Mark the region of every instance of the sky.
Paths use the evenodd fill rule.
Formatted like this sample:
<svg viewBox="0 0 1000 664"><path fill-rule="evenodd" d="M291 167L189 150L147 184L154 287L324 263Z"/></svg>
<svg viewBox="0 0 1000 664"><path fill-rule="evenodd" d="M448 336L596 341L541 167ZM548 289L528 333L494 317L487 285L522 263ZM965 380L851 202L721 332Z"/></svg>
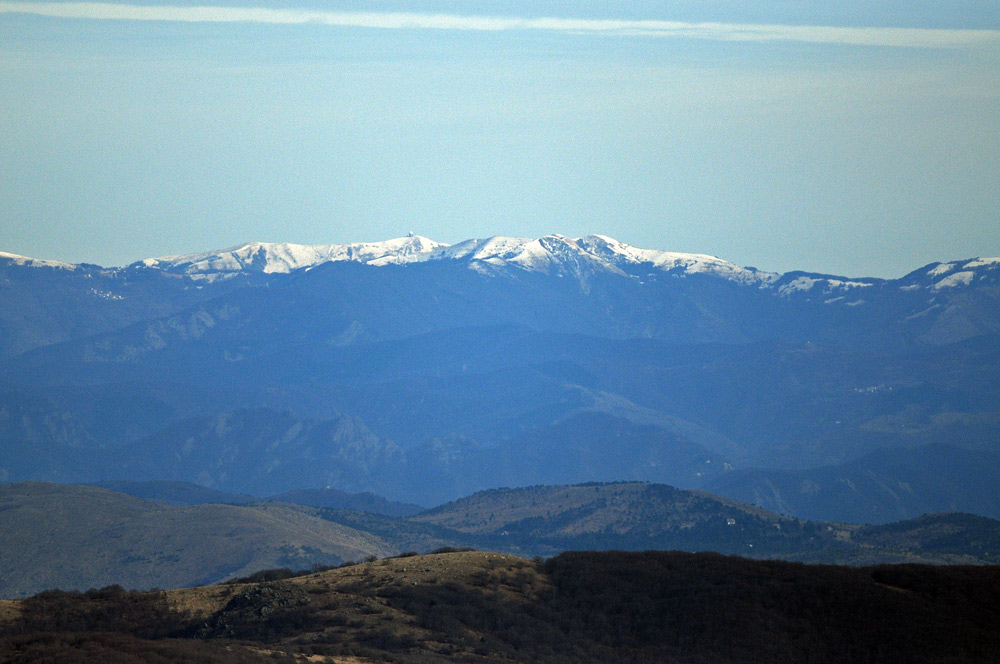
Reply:
<svg viewBox="0 0 1000 664"><path fill-rule="evenodd" d="M1000 13L994 0L949 2L645 1L293 1L231 0L73 3L0 0L0 250L39 258L117 266L149 257L224 248L251 241L317 244L383 240L413 232L449 244L473 237L605 234L643 248L712 254L741 265L775 271L804 270L851 276L897 277L934 261L1000 255Z"/></svg>

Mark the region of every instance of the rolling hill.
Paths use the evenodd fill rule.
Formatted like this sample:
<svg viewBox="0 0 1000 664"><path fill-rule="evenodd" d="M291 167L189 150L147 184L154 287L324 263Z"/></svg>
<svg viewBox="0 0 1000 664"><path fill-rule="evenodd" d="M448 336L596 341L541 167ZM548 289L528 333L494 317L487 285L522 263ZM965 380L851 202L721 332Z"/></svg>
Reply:
<svg viewBox="0 0 1000 664"><path fill-rule="evenodd" d="M665 550L710 551L756 558L777 558L836 564L873 564L899 562L946 564L1000 564L1000 521L963 514L938 514L876 526L863 526L839 522L801 520L701 491L683 490L660 484L626 482L488 490L445 504L411 517L409 521L448 529L465 535L472 546L531 555L549 555L568 550ZM391 530L385 529L378 532L391 540Z"/></svg>
<svg viewBox="0 0 1000 664"><path fill-rule="evenodd" d="M98 488L31 483L0 486L0 532L4 533L0 554L0 564L7 572L0 579L0 595L7 597L21 596L49 588L80 589L116 584L131 588L176 587L208 583L270 567L306 568L392 553L393 549L376 537L316 517L314 510L283 504L260 504L251 506L207 505L174 508Z"/></svg>
<svg viewBox="0 0 1000 664"><path fill-rule="evenodd" d="M94 487L31 483L0 486L0 562L8 572L2 578L0 597L17 597L48 588L81 589L115 585L131 588L176 587L210 583L271 568L304 569L372 557L450 548L471 548L530 556L552 556L568 550L660 550L711 551L759 559L771 558L852 565L897 562L948 564L1000 564L1000 522L971 515L945 514L874 526L799 520L703 492L677 489L669 486L634 482L489 490L406 517L334 508L315 508L272 501L238 505L213 504L173 507Z"/></svg>

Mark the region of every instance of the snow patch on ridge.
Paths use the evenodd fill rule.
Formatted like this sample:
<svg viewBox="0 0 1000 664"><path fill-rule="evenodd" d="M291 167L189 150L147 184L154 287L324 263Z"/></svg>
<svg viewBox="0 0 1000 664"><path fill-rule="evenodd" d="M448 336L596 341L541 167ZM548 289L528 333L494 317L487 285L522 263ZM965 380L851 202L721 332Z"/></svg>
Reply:
<svg viewBox="0 0 1000 664"><path fill-rule="evenodd" d="M810 290L821 280L804 276L800 276L778 288L778 292L785 295L798 291L805 291Z"/></svg>
<svg viewBox="0 0 1000 664"><path fill-rule="evenodd" d="M975 276L975 273L971 271L961 271L948 276L934 284L933 289L938 290L946 288L954 288L960 286L966 286L970 284Z"/></svg>
<svg viewBox="0 0 1000 664"><path fill-rule="evenodd" d="M873 286L874 282L866 282L822 276L808 276L802 275L778 287L778 293L787 297L799 292L810 291L819 284L825 294L849 291ZM845 295L824 300L825 304L832 304L843 301ZM842 302L848 306L856 306L864 301L859 300L854 302Z"/></svg>
<svg viewBox="0 0 1000 664"><path fill-rule="evenodd" d="M65 263L60 261L37 259L11 253L4 252L0 252L0 260L8 260L20 266L39 267L47 267L68 270L76 270L78 266L74 264Z"/></svg>
<svg viewBox="0 0 1000 664"><path fill-rule="evenodd" d="M938 263L934 268L930 269L927 273L928 275L933 277L938 276L945 274L950 271L955 267L955 263Z"/></svg>
<svg viewBox="0 0 1000 664"><path fill-rule="evenodd" d="M990 269L1000 268L1000 257L985 257L983 258L978 258L967 263L963 267L964 270L974 269L980 267L987 267Z"/></svg>
<svg viewBox="0 0 1000 664"><path fill-rule="evenodd" d="M1000 257L981 257L966 261L963 263L959 262L941 263L928 270L926 274L933 277L938 277L946 275L931 286L932 290L936 291L970 285L977 277L985 278L987 273L993 270L1000 269Z"/></svg>

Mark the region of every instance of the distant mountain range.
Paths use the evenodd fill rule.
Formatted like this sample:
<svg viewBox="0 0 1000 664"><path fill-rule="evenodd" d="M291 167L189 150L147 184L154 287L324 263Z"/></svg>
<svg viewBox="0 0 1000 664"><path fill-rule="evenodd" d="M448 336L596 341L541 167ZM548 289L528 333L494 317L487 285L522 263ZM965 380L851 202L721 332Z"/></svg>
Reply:
<svg viewBox="0 0 1000 664"><path fill-rule="evenodd" d="M226 250L148 259L120 268L67 264L0 253L0 481L187 481L224 492L256 495L322 489L378 494L392 500L429 506L485 489L594 481L642 480L713 491L800 517L878 523L952 510L1000 518L1000 258L973 258L930 264L897 279L763 272L709 256L640 249L597 234L577 239L554 235L536 239L497 237L446 245L418 236L373 243L316 246L252 243Z"/></svg>
<svg viewBox="0 0 1000 664"><path fill-rule="evenodd" d="M606 272L625 276L644 269L679 274L709 274L746 283L770 283L779 275L741 267L712 256L642 249L625 244L606 236L594 234L577 240L554 234L536 239L497 236L486 239L472 239L453 245L443 244L418 235L383 242L322 245L299 245L284 243L249 243L225 250L186 255L147 259L131 266L152 268L202 279L213 280L249 272L284 273L332 262L353 262L376 266L431 262L457 262L472 270L486 274L501 274L510 269L582 278L592 273Z"/></svg>

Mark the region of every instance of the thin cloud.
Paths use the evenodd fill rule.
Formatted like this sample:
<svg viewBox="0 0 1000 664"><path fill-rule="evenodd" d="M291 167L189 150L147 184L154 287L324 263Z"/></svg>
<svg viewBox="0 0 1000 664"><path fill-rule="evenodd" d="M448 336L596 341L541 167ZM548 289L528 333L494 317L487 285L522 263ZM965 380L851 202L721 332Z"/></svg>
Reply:
<svg viewBox="0 0 1000 664"><path fill-rule="evenodd" d="M867 46L916 47L925 48L1000 45L1000 30L985 30L730 24L726 23L697 23L650 20L496 17L439 14L342 12L316 10L202 6L194 7L149 6L88 2L9 2L0 0L0 13L23 13L55 18L208 23L252 23L282 25L311 24L391 30L397 29L467 31L539 31L559 33L685 38L748 42L781 41Z"/></svg>

